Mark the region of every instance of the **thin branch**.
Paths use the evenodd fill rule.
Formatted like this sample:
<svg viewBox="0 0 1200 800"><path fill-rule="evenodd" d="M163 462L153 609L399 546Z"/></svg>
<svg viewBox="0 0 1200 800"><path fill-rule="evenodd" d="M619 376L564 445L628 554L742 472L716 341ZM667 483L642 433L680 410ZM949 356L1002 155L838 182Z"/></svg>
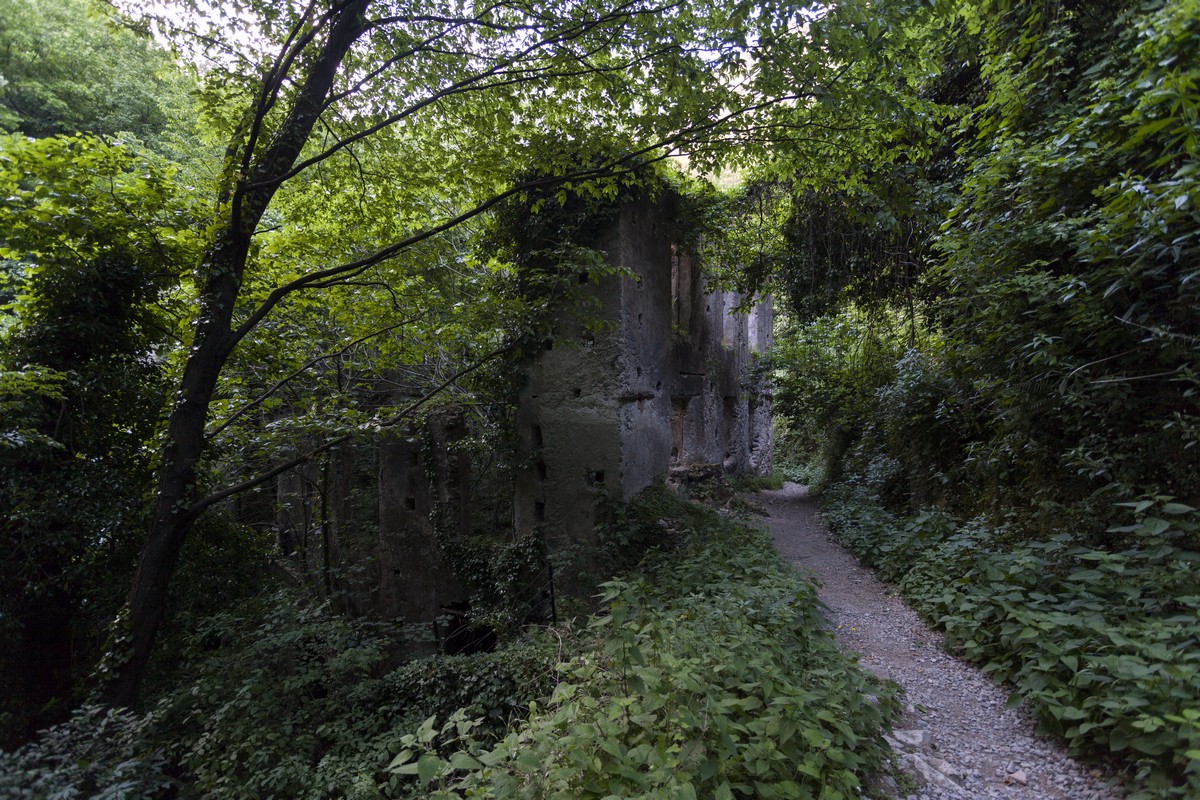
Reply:
<svg viewBox="0 0 1200 800"><path fill-rule="evenodd" d="M247 224L243 217L243 203L250 202L249 217L260 217L280 184L268 180L274 175L287 171L288 166L295 163L318 117L345 55L362 33L360 14L364 11L370 0L346 0L331 9L322 22L330 28L325 42L320 46L282 124L268 143L261 157L254 159L254 147L245 148L237 182L230 203L229 221L234 226ZM260 102L251 121L251 127L261 125L266 113Z"/></svg>
<svg viewBox="0 0 1200 800"><path fill-rule="evenodd" d="M206 440L213 440L240 418L260 405L282 387L320 363L343 354L355 346L414 322L421 317L414 317L372 332L349 343L337 350L317 356L313 358L286 376L277 380L274 384L253 400L244 405L206 436Z"/></svg>
<svg viewBox="0 0 1200 800"><path fill-rule="evenodd" d="M327 108L348 97L361 91L362 87L397 63L427 49L434 42L448 35L450 31L442 30L425 38L406 50L398 52L386 60L377 68L366 74L351 86L341 92L331 93L326 102L325 107Z"/></svg>
<svg viewBox="0 0 1200 800"><path fill-rule="evenodd" d="M296 21L285 40L281 45L275 61L264 77L256 106L258 110L253 119L243 154L241 170L244 174L248 174L261 129L267 115L274 106L286 75L291 66L320 30L330 17L326 16L316 22L306 34L301 37L300 32L314 10L316 0L311 0Z"/></svg>
<svg viewBox="0 0 1200 800"><path fill-rule="evenodd" d="M1129 326L1142 330L1156 337L1163 337L1181 340L1194 346L1200 342L1200 337L1169 331L1159 327L1153 327L1144 325L1122 317L1117 315L1113 315L1114 319L1123 324Z"/></svg>
<svg viewBox="0 0 1200 800"><path fill-rule="evenodd" d="M1148 380L1176 375L1183 371L1183 366L1181 366L1169 371L1136 376L1124 376L1105 379L1097 379L1089 382L1094 385L1130 382L1141 380Z"/></svg>
<svg viewBox="0 0 1200 800"><path fill-rule="evenodd" d="M213 493L189 505L186 514L193 519L213 505L223 500L261 485L277 476L302 464L317 456L349 441L355 436L351 433L339 436L286 461L259 475ZM443 391L465 376L516 346L514 341L492 352L475 362L463 368L408 405L397 414L380 424L379 428L389 428L398 425Z"/></svg>
<svg viewBox="0 0 1200 800"><path fill-rule="evenodd" d="M267 297L232 334L230 346L236 345L289 294L302 289L320 287L329 279L348 274L358 275L367 269L391 258L408 248L453 228L484 213L510 197L534 189L566 182L618 176L635 172L649 164L669 157L669 153L660 152L668 147L676 145L687 137L705 133L722 126L730 119L782 102L798 98L793 95L770 100L733 110L715 119L688 129L636 150L605 166L525 181L497 194L456 216L381 249L362 259L317 271L295 279L273 290ZM657 156L639 160L654 151L660 151Z"/></svg>
<svg viewBox="0 0 1200 800"><path fill-rule="evenodd" d="M370 21L367 26L369 31L394 24L411 24L434 23L447 25L453 27L472 26L505 33L511 33L536 29L538 26L533 24L521 25L509 25L498 23L487 22L481 19L486 12L492 10L493 6L472 17L425 16L397 16L383 17Z"/></svg>
<svg viewBox="0 0 1200 800"><path fill-rule="evenodd" d="M485 70L475 72L349 136L323 151L294 165L290 170L264 180L257 180L244 187L249 191L283 183L313 165L330 157L342 148L391 126L448 97L473 91L482 91L520 83L530 80L532 76L554 77L549 73L539 69L507 70L536 52L555 44L573 41L589 31L609 23L623 16L634 16L621 11L627 4L608 14L564 30L558 31L529 45ZM476 85L490 78L509 76L513 77L497 82L490 82L481 87ZM636 12L637 17L659 12L673 5L669 5L658 9ZM631 62L633 64L671 49L667 47ZM563 73L562 78L589 73L586 71ZM619 71L616 66L607 71Z"/></svg>
<svg viewBox="0 0 1200 800"><path fill-rule="evenodd" d="M1093 366L1128 355L1136 351L1132 349L1117 354L1086 363L1074 369L1064 377L1064 381L1070 378L1079 372Z"/></svg>

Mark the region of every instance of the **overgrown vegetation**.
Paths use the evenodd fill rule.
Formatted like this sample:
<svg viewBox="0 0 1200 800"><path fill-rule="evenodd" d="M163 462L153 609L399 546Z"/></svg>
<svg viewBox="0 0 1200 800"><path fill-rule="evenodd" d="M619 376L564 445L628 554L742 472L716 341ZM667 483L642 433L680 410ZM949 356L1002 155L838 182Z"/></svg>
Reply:
<svg viewBox="0 0 1200 800"><path fill-rule="evenodd" d="M498 745L488 747L476 737L474 723L463 716L428 721L405 740L390 769L399 775L415 775L425 797L681 797L852 798L862 796L864 777L882 769L887 752L879 729L897 710L892 689L879 684L838 649L824 625L814 588L780 559L767 535L660 494L643 499L632 515L655 527L665 521L680 540L679 547L652 555L634 575L604 585L605 611L587 624L588 647L558 667L554 693Z"/></svg>
<svg viewBox="0 0 1200 800"><path fill-rule="evenodd" d="M1068 533L1030 542L1010 527L980 518L964 521L935 510L906 518L888 512L867 489L843 483L826 494L825 513L843 543L895 585L922 615L946 631L948 647L980 665L998 681L1009 681L1035 712L1044 729L1064 737L1074 750L1107 760L1120 757L1138 788L1130 798L1194 797L1200 789L1200 713L1195 705L1200 680L1200 553L1186 547L1200 528L1196 509L1163 498L1130 505L1137 522L1113 532L1126 544L1102 550L1080 544Z"/></svg>
<svg viewBox="0 0 1200 800"><path fill-rule="evenodd" d="M1195 0L1087 0L788 3L571 3L437 4L240 0L228 15L128 2L0 0L0 256L0 634L15 645L0 656L0 737L4 769L44 794L394 795L419 792L615 792L847 796L881 756L871 731L890 711L888 696L839 659L819 630L810 591L765 554L765 542L693 509L673 506L613 520L578 584L599 583L658 544L645 576L608 585L612 611L580 639L534 638L487 656L414 662L395 670L390 651L410 634L320 604L369 585L380 497L355 481L376 468L366 457L442 397L480 417L459 454L489 452L494 496L520 467L507 409L518 371L501 359L543 339L546 304L604 271L588 239L635 184L674 155L686 154L693 176L740 169L745 185L728 193L702 187L678 209L716 285L745 292L771 286L787 307L774 360L784 473L831 486L842 529L971 655L1026 694L1048 725L1080 748L1121 753L1146 797L1182 796L1196 788L1195 558L1200 497L1198 149L1200 10ZM534 536L502 539L503 497L444 550L479 605L471 613L510 634L526 620L524 589L546 562L575 563ZM421 728L401 773L384 769L419 720L466 715ZM519 253L560 266L537 288L519 274ZM145 705L137 715L81 704L99 684L106 706ZM558 692L527 715L528 701L554 686Z"/></svg>
<svg viewBox="0 0 1200 800"><path fill-rule="evenodd" d="M778 557L767 535L659 489L648 491L611 523L610 536L660 543L638 569L604 585L598 613L576 629L532 630L492 654L418 659L381 674L387 648L402 631L356 621L307 604L291 593L269 595L237 612L212 615L192 622L178 682L143 717L86 707L34 744L0 757L0 788L19 789L31 797L330 797L520 796L767 797L859 798L864 779L886 765L881 729L897 710L893 689L863 672L836 647L822 617L814 589Z"/></svg>
<svg viewBox="0 0 1200 800"><path fill-rule="evenodd" d="M404 630L348 619L291 592L265 596L233 613L211 615L193 621L174 685L142 715L114 714L90 705L21 750L0 756L0 789L12 789L24 797L271 797L302 798L403 796L398 780L388 789L385 768L404 737L431 715L448 716L459 710L477 720L480 740L493 742L527 711L528 703L550 692L554 665L564 652L561 638L536 630L490 654L426 657L389 669L388 649L403 640Z"/></svg>
<svg viewBox="0 0 1200 800"><path fill-rule="evenodd" d="M819 464L829 515L843 539L947 633L948 644L1002 680L1077 751L1122 762L1137 798L1193 797L1200 791L1200 749L1198 745L1200 576L1197 346L1200 341L1200 305L1197 301L1197 154L1200 9L1194 2L1016 4L996 0L963 13L959 37L946 48L951 67L927 90L970 100L972 108L922 165L922 190L887 211L898 220L916 220L917 291L862 292L863 254L886 286L896 260L877 256L894 231L860 214L856 238L872 246L848 251L839 301L822 316L803 303L779 340L779 404L797 461ZM860 205L863 212L877 210L878 193Z"/></svg>

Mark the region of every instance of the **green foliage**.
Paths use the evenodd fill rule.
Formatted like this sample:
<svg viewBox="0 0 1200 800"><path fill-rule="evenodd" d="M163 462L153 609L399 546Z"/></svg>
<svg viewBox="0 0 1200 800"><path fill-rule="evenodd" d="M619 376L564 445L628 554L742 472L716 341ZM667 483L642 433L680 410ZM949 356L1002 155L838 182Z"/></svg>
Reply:
<svg viewBox="0 0 1200 800"><path fill-rule="evenodd" d="M913 165L900 164L870 175L868 184L851 191L807 190L792 199L790 215L781 228L786 243L779 267L781 274L778 282L800 322L828 315L830 311L851 302L866 309L906 304L911 315L919 276L925 265L924 254L938 219L940 196L930 184L923 170Z"/></svg>
<svg viewBox="0 0 1200 800"><path fill-rule="evenodd" d="M176 555L196 515L229 496L269 481L279 462L302 461L348 440L363 440L405 420L431 395L462 390L461 376L526 333L529 319L511 292L511 267L474 248L473 226L505 199L528 187L615 199L627 174L681 153L700 169L740 166L762 158L764 143L779 143L824 176L840 174L851 185L859 149L900 158L921 151L926 143L882 135L936 112L904 87L924 66L931 14L927 0L891 3L855 0L816 10L804 3L692 3L664 9L652 2L515 3L466 7L457 2L423 3L418 12L371 0L329 4L243 0L228 14L190 3L172 15L153 5L118 3L205 65L200 100L206 126L227 143L197 279L196 323L181 359L180 401L171 407L162 452L171 454L157 486L149 540L170 545L145 549L134 595L153 599L132 605L133 651L108 689L119 702L134 702L159 622ZM857 90L863 102L844 102ZM515 181L537 175L531 187Z"/></svg>
<svg viewBox="0 0 1200 800"><path fill-rule="evenodd" d="M178 277L195 253L194 217L188 194L172 180L171 170L159 159L85 136L37 140L3 136L0 143L0 265L7 302L0 308L0 404L4 410L0 448L1 538L0 619L7 639L20 643L3 656L5 673L18 688L4 699L13 716L3 738L24 735L23 724L44 721L42 705L67 696L72 679L91 662L106 615L124 599L120 580L130 574L144 521L142 502L154 465L151 448L166 395L166 362L178 327Z"/></svg>
<svg viewBox="0 0 1200 800"><path fill-rule="evenodd" d="M1081 501L1101 490L1112 500L1147 493L1195 497L1198 490L1195 355L1200 322L1196 275L1196 87L1200 74L1194 50L1200 13L1194 2L1147 3L1123 12L1119 4L1097 4L1093 14L1045 10L1004 13L983 37L981 61L989 90L987 101L971 116L962 155L968 166L958 206L948 217L938 245L945 257L937 280L949 292L940 312L954 343L947 356L963 406L973 408L983 434L969 456L990 475L997 500L1014 505L1040 500Z"/></svg>
<svg viewBox="0 0 1200 800"><path fill-rule="evenodd" d="M733 524L693 507L685 538L681 551L651 555L635 579L606 583L603 596L608 609L589 624L597 649L562 663L550 700L531 707L529 719L490 749L474 739L473 723L460 715L439 726L432 718L404 739L390 770L417 778L427 797L711 797L846 798L859 796L863 776L881 767L885 752L878 728L895 709L890 692L857 669L834 644L818 611L815 590L779 559L764 533Z"/></svg>
<svg viewBox="0 0 1200 800"><path fill-rule="evenodd" d="M945 503L965 514L1021 508L1029 528L1043 533L1061 525L1084 526L1098 544L1114 521L1114 501L1144 495L1199 496L1195 356L1200 334L1196 273L1195 37L1200 13L1192 2L1096 3L1084 8L1053 2L1029 8L994 1L965 9L952 47L978 75L972 88L946 94L979 97L939 156L921 164L902 192L905 202L881 203L888 193L841 194L851 205L838 216L871 230L834 235L832 247L795 246L799 259L820 257L832 270L868 276L887 273L898 255L882 209L908 209L909 221L941 216L941 229L932 242L935 264L915 292L903 282L884 287L876 321L904 314L914 354L884 353L880 368L853 377L831 372L828 363L855 365L855 340L814 334L829 322L791 326L781 338L781 367L798 366L781 377L781 404L789 435L806 454L827 447L835 467L888 484L887 503ZM793 302L804 314L812 297L837 300L820 282ZM899 325L875 322L876 338L903 341ZM803 283L809 268L792 267L784 276ZM953 146L958 153L948 169L944 152Z"/></svg>
<svg viewBox="0 0 1200 800"><path fill-rule="evenodd" d="M385 782L382 766L399 745L400 738L431 714L448 715L459 708L482 720L481 737L494 738L505 731L510 719L523 712L530 700L548 692L558 641L537 635L488 655L421 658L387 672L385 655L398 631L342 617L285 591L245 606L237 613L224 613L187 621L188 636L178 683L154 707L146 738L161 745L182 771L182 796L323 798L331 795L376 796L376 784Z"/></svg>
<svg viewBox="0 0 1200 800"><path fill-rule="evenodd" d="M782 232L794 201L784 184L767 180L750 180L730 188L711 188L706 191L693 193L683 211L695 241L689 243L699 256L711 286L741 292L746 298L771 289L780 264L787 256L787 242Z"/></svg>
<svg viewBox="0 0 1200 800"><path fill-rule="evenodd" d="M164 796L175 786L162 751L148 745L144 734L150 720L127 713L86 705L75 712L68 721L42 731L38 740L12 752L0 751L0 795L26 800L139 800Z"/></svg>
<svg viewBox="0 0 1200 800"><path fill-rule="evenodd" d="M42 137L65 134L90 133L108 137L125 132L153 145L161 145L169 124L190 106L187 82L175 67L171 55L146 36L121 25L107 5L93 0L3 0L0 4L0 132Z"/></svg>
<svg viewBox="0 0 1200 800"><path fill-rule="evenodd" d="M608 493L600 494L598 500L598 546L575 547L573 552L564 553L569 561L565 566L578 584L581 591L597 597L601 591L601 584L615 576L636 572L649 553L669 552L679 546L689 531L703 529L708 519L708 512L704 507L663 486L652 486L643 491L630 504L623 503ZM595 612L596 604L589 604L586 611Z"/></svg>
<svg viewBox="0 0 1200 800"><path fill-rule="evenodd" d="M775 366L775 411L781 432L780 459L809 473L824 474L827 479L839 478L846 450L873 431L882 408L875 392L895 377L898 364L919 322L888 310L872 312L854 306L805 322L788 320L777 337L773 360Z"/></svg>
<svg viewBox="0 0 1200 800"><path fill-rule="evenodd" d="M1131 798L1192 798L1200 788L1200 592L1200 550L1197 546L1200 520L1195 509L1162 497L1132 504L1136 523L1111 531L1125 542L1119 549L1101 550L1075 543L1067 533L1042 541L1014 542L1013 531L978 519L963 524L942 512L926 512L911 518L897 518L875 503L864 490L842 485L828 493L825 513L842 541L897 586L924 616L945 630L947 644L1015 688L1014 699L1026 699L1046 730L1064 737L1074 749L1105 759L1120 758L1135 788Z"/></svg>
<svg viewBox="0 0 1200 800"><path fill-rule="evenodd" d="M851 339L817 335L828 322L794 326L781 338L780 406L792 435L811 453L821 447L834 454L832 473L846 481L829 492L827 515L845 542L898 587L922 613L947 631L947 641L1027 699L1044 726L1081 751L1122 760L1139 798L1192 797L1200 790L1198 616L1197 482L1196 346L1200 339L1196 262L1197 37L1200 9L1195 2L1019 4L998 0L965 6L952 51L965 60L967 85L946 95L976 98L955 137L944 142L957 153L949 167L941 156L921 165L924 185L912 204L943 215L913 323L933 330L883 354L878 370L854 373L842 367L862 362ZM893 253L847 246L841 237L831 266L857 274L886 274ZM905 290L884 291L884 308L911 310ZM875 208L857 195L852 220Z"/></svg>
<svg viewBox="0 0 1200 800"><path fill-rule="evenodd" d="M963 457L978 434L973 425L976 421L971 408L964 408L958 384L946 366L944 345L926 340L921 349L910 349L897 361L894 379L875 390L874 441L861 441L855 450L860 462L847 469L847 478L867 478L873 474L877 490L889 499L906 501L915 506L936 503L965 508L978 507L983 499L979 488L984 484L972 464L963 464ZM888 475L884 479L870 464L889 463Z"/></svg>
<svg viewBox="0 0 1200 800"><path fill-rule="evenodd" d="M472 619L501 631L517 630L537 602L536 591L548 583L545 548L540 536L531 534L511 539L496 530L479 535L461 537L443 533L439 538L439 547L442 554L452 566L455 576L464 582L471 592Z"/></svg>
<svg viewBox="0 0 1200 800"><path fill-rule="evenodd" d="M28 797L153 797L169 791L181 797L405 798L441 786L451 795L473 786L483 796L543 796L558 788L575 796L737 796L848 798L859 796L862 777L882 767L886 753L878 729L897 709L893 691L857 669L831 640L812 588L779 560L767 537L663 491L650 493L628 509L620 522L632 536L662 535L665 522L680 551L661 550L629 579L604 585L604 615L591 619L583 642L537 633L488 655L420 658L386 672L386 652L402 631L341 617L285 591L242 604L237 613L182 617L179 680L141 717L88 709L17 753L0 754L0 787L8 779Z"/></svg>
<svg viewBox="0 0 1200 800"><path fill-rule="evenodd" d="M734 477L731 482L733 490L741 492L756 492L766 490L777 490L782 489L785 480L785 476L776 471L765 475L748 474Z"/></svg>

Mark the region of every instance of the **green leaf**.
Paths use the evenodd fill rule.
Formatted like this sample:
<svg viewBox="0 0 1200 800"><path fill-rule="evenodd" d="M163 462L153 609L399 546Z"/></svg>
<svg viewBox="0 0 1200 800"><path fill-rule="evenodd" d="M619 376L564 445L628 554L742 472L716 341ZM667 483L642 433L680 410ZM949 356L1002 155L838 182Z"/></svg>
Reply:
<svg viewBox="0 0 1200 800"><path fill-rule="evenodd" d="M440 772L444 762L436 755L427 753L422 755L417 762L417 773L419 779L422 784L429 784Z"/></svg>
<svg viewBox="0 0 1200 800"><path fill-rule="evenodd" d="M483 768L481 762L469 754L462 752L457 752L452 754L449 760L450 769L457 770L473 771Z"/></svg>
<svg viewBox="0 0 1200 800"><path fill-rule="evenodd" d="M402 750L389 764L388 769L391 770L410 761L415 753L411 750Z"/></svg>

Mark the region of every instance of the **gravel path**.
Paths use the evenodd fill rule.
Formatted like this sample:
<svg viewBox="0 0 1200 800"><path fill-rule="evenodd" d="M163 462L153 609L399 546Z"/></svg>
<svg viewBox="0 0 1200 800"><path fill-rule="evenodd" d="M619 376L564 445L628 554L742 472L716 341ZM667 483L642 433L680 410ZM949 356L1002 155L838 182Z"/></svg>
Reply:
<svg viewBox="0 0 1200 800"><path fill-rule="evenodd" d="M921 788L905 796L922 800L975 800L988 797L1018 800L1116 800L1123 797L1110 774L1068 758L1060 744L1035 735L1034 725L1022 710L1006 708L1007 694L979 670L944 653L940 634L932 630L884 583L833 540L805 486L789 483L782 490L761 492L755 499L769 514L768 522L782 556L817 579L822 600L829 606L841 645L860 653L860 665L903 686L909 710L896 726L892 743L904 768Z"/></svg>

